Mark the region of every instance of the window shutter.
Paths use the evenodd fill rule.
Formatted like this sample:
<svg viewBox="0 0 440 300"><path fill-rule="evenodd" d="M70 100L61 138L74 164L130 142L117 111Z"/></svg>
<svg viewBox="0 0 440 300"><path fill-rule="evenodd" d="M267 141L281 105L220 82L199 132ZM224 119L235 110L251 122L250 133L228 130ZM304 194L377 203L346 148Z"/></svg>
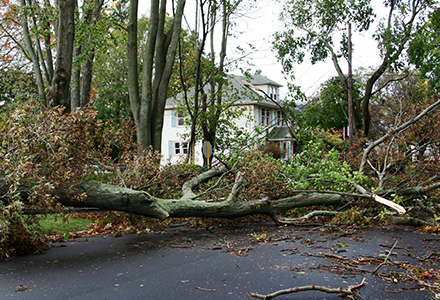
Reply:
<svg viewBox="0 0 440 300"><path fill-rule="evenodd" d="M172 127L176 127L176 111L174 110L172 110Z"/></svg>
<svg viewBox="0 0 440 300"><path fill-rule="evenodd" d="M261 124L262 122L262 109L260 106L258 109L258 124Z"/></svg>
<svg viewBox="0 0 440 300"><path fill-rule="evenodd" d="M173 155L173 141L171 140L169 140L169 150L168 148L169 153L169 157L172 157Z"/></svg>

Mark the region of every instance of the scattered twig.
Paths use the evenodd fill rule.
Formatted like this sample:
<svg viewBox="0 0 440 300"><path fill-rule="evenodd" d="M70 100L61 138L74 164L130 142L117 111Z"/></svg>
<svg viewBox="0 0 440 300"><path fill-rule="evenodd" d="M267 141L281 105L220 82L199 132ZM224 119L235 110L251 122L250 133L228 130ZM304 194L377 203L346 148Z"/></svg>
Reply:
<svg viewBox="0 0 440 300"><path fill-rule="evenodd" d="M262 299L267 300L272 299L278 296L297 292L311 290L316 290L325 292L330 293L336 293L344 295L354 295L354 290L359 288L363 286L367 278L363 278L362 282L360 284L348 286L346 289L340 287L338 288L334 288L322 286L309 285L307 286L302 286L288 289L280 290L270 294L264 295L256 293L252 293L248 292L248 295L254 298Z"/></svg>
<svg viewBox="0 0 440 300"><path fill-rule="evenodd" d="M301 217L295 218L287 218L276 216L272 216L272 218L276 223L280 225L289 224L293 225L297 224L299 225L303 225L305 224L301 221L312 219L311 218L318 216L335 216L340 214L342 212L332 211L324 211L318 210L320 211L315 211L308 213L308 214Z"/></svg>
<svg viewBox="0 0 440 300"><path fill-rule="evenodd" d="M200 287L196 287L196 289L203 291L210 292L216 292L216 289L209 289Z"/></svg>
<svg viewBox="0 0 440 300"><path fill-rule="evenodd" d="M387 263L388 259L398 242L398 240L395 241L395 242L388 253L388 254L385 259L382 263L378 265L372 273L373 274L377 273L378 269L383 265Z"/></svg>

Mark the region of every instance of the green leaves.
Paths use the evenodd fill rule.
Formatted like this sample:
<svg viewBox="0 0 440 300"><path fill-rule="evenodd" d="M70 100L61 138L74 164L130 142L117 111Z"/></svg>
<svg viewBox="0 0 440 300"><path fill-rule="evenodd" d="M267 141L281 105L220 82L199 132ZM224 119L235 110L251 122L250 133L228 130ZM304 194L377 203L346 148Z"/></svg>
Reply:
<svg viewBox="0 0 440 300"><path fill-rule="evenodd" d="M344 31L348 23L351 23L356 30L363 31L368 29L374 17L373 11L369 0L354 1L334 0L291 0L286 5L282 17L286 26L286 30L276 33L274 45L278 52L278 55L282 60L285 71L292 71L293 63L299 63L303 62L306 52L310 53L312 63L325 60L336 45L338 38L336 35ZM343 52L344 43L341 43L341 48L340 52Z"/></svg>
<svg viewBox="0 0 440 300"><path fill-rule="evenodd" d="M352 190L352 182L360 182L365 179L355 172L352 171L348 163L342 162L339 158L339 153L335 150L331 150L325 153L321 149L320 144L312 142L305 146L302 152L295 155L291 161L284 166L283 171L288 179L288 186L293 190L297 189L302 190L308 189L321 190L331 190L343 192Z"/></svg>
<svg viewBox="0 0 440 300"><path fill-rule="evenodd" d="M415 64L420 70L423 76L424 76L430 80L430 83L437 91L440 87L440 11L438 7L430 16L429 20L419 31L416 37L410 42L410 46L408 50L408 54L411 62Z"/></svg>
<svg viewBox="0 0 440 300"><path fill-rule="evenodd" d="M245 199L267 198L274 200L293 195L299 190L326 190L343 192L347 192L353 190L352 182L362 184L366 179L361 174L352 171L348 163L341 161L339 152L335 150L324 152L321 143L311 142L306 145L301 153L295 155L287 162L283 162L261 152L256 150L251 152L244 153L233 158L228 165L235 165L237 170L245 174L245 179L246 183L243 193Z"/></svg>

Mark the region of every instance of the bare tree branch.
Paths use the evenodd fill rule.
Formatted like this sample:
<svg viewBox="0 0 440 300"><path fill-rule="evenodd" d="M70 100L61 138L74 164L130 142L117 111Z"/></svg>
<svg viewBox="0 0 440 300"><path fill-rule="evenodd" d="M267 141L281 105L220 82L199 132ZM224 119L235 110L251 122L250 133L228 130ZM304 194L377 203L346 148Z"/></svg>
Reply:
<svg viewBox="0 0 440 300"><path fill-rule="evenodd" d="M282 295L294 293L304 291L313 290L322 291L328 293L335 293L344 295L352 295L355 293L354 290L360 288L365 284L366 278L363 278L362 282L358 284L349 286L345 289L340 287L338 288L333 288L329 287L321 286L310 285L297 287L288 289L280 290L270 294L265 295L256 293L252 293L248 292L248 295L254 298L269 300Z"/></svg>
<svg viewBox="0 0 440 300"><path fill-rule="evenodd" d="M364 151L362 156L361 163L359 169L359 173L364 173L367 162L368 157L372 150L387 140L404 131L408 129L412 125L419 121L420 119L429 114L437 108L440 104L440 98L437 101L428 107L415 117L412 119L400 125L389 130L389 132L380 138L375 141L372 141Z"/></svg>

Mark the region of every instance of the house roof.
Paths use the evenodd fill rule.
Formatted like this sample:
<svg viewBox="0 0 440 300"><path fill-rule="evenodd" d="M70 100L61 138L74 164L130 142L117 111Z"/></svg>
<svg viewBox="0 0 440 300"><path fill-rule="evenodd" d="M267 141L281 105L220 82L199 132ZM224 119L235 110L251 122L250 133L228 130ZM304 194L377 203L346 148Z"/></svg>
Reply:
<svg viewBox="0 0 440 300"><path fill-rule="evenodd" d="M281 87L281 85L259 74L256 74L251 77L232 75L228 75L228 84L226 89L231 97L235 97L234 101L234 105L251 105L251 104L269 107L279 107L275 103L266 96L252 88L251 85L269 85L277 87ZM179 102L183 99L184 95L183 92L174 97L167 99L166 105L166 109L172 109L177 107ZM187 93L189 97L194 96L194 88ZM205 92L209 92L210 88L208 83L204 88Z"/></svg>
<svg viewBox="0 0 440 300"><path fill-rule="evenodd" d="M289 140L292 138L289 128L285 126L281 127L275 127L268 135L268 140L271 141L282 141Z"/></svg>
<svg viewBox="0 0 440 300"><path fill-rule="evenodd" d="M254 85L269 85L277 87L282 87L282 85L260 74L254 74L250 79L250 83ZM244 76L238 76L241 77L245 80L246 77Z"/></svg>

